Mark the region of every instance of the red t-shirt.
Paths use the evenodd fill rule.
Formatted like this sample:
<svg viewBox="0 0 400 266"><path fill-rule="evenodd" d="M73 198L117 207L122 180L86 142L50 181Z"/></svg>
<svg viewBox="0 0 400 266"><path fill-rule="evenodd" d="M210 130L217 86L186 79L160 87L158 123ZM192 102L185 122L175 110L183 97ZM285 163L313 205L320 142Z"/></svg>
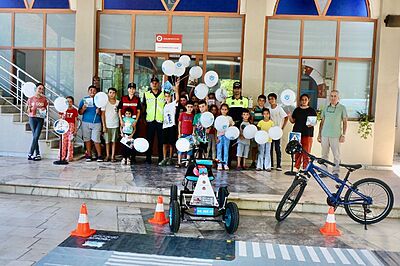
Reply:
<svg viewBox="0 0 400 266"><path fill-rule="evenodd" d="M191 135L193 132L193 124L194 114L189 114L185 112L184 112L180 114L178 120L179 121L181 122L181 134Z"/></svg>
<svg viewBox="0 0 400 266"><path fill-rule="evenodd" d="M39 98L35 96L33 96L27 100L27 105L31 107L31 109L29 113L29 117L34 117L45 118L47 114L46 113L48 102L45 96Z"/></svg>
<svg viewBox="0 0 400 266"><path fill-rule="evenodd" d="M73 108L71 109L67 109L66 113L65 111L65 116L64 116L66 121L69 123L73 123L74 125L75 121L75 118L78 117L78 113L77 109Z"/></svg>

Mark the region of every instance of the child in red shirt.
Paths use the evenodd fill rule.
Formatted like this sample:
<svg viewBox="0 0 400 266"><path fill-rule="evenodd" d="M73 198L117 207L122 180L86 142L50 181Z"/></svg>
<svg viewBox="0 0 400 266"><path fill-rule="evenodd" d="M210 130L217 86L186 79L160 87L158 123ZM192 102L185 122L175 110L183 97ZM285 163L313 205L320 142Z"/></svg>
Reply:
<svg viewBox="0 0 400 266"><path fill-rule="evenodd" d="M193 112L193 108L194 106L192 101L188 101L186 105L186 112L184 112L180 113L178 120L178 136L182 138L186 138L191 142L192 142L193 122L194 116ZM192 154L192 150L186 153L180 152L178 150L178 161L176 166L177 168L181 167L181 161L182 155L186 154L187 155L187 159L189 159Z"/></svg>
<svg viewBox="0 0 400 266"><path fill-rule="evenodd" d="M76 127L78 115L78 110L73 106L74 102L74 98L71 96L67 96L66 98L68 102L68 108L62 117L69 123L69 128L68 132L63 135L62 138L62 156L61 160L73 161L73 141L74 137L76 134Z"/></svg>

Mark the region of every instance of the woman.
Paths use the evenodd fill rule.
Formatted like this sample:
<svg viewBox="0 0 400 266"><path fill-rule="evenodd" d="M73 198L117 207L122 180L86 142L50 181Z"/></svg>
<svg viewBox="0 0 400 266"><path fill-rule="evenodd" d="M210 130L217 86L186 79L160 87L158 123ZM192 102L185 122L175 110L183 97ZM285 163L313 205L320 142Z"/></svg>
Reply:
<svg viewBox="0 0 400 266"><path fill-rule="evenodd" d="M33 136L32 142L28 156L28 160L32 160L37 161L41 160L41 158L38 141L40 136L43 125L47 114L47 110L48 102L44 94L44 85L39 82L36 86L36 90L35 95L28 99L27 104L27 112L28 112L30 128L31 128ZM34 156L35 151L36 155Z"/></svg>
<svg viewBox="0 0 400 266"><path fill-rule="evenodd" d="M294 123L293 132L301 132L301 144L304 150L310 153L312 145L314 129L314 125L307 122L307 117L312 116L317 116L316 112L313 108L309 106L309 95L303 93L300 98L300 106L296 108L291 115L289 113L289 119L291 123ZM297 170L301 168L301 162L304 170L309 163L309 159L307 155L303 153L297 153L295 156L295 167Z"/></svg>

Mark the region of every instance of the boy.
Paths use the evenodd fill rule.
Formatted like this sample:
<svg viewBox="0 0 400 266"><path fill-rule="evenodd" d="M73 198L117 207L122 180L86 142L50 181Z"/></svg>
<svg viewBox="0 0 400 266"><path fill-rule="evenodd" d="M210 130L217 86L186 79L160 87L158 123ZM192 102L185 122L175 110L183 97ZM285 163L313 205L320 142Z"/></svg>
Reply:
<svg viewBox="0 0 400 266"><path fill-rule="evenodd" d="M78 115L78 112L73 105L74 103L74 98L71 96L67 96L66 98L68 102L68 108L64 114L63 117L69 124L69 129L67 133L62 136L63 142L62 156L61 160L73 161L73 141L74 137L76 134L76 127Z"/></svg>
<svg viewBox="0 0 400 266"><path fill-rule="evenodd" d="M244 109L242 113L242 121L239 128L240 129L240 133L238 141L237 152L236 157L237 155L237 170L244 170L245 168L245 160L247 159L249 151L250 145L250 139L245 139L243 135L243 131L246 126L250 124L249 120L250 116L250 112L246 109Z"/></svg>
<svg viewBox="0 0 400 266"><path fill-rule="evenodd" d="M272 140L270 137L267 142L264 144L259 144L259 152L257 164L257 171L260 171L264 169L268 172L271 172L271 165L270 148ZM264 108L263 111L263 120L259 121L257 127L261 130L268 132L270 128L274 126L274 124L272 120L270 120L270 112L268 108Z"/></svg>
<svg viewBox="0 0 400 266"><path fill-rule="evenodd" d="M199 158L203 158L206 154L208 146L208 138L207 136L208 130L201 125L200 119L201 115L208 110L207 104L205 100L201 100L198 102L199 112L200 113L195 114L193 121L193 134L192 132L195 141L199 143Z"/></svg>
<svg viewBox="0 0 400 266"><path fill-rule="evenodd" d="M262 120L263 120L263 111L266 101L266 96L262 94L258 96L257 102L257 106L254 107L251 113L252 118L253 120L253 124L257 126L258 122ZM252 159L252 163L250 167L251 168L256 168L256 159L258 150L258 146L256 142L253 140L251 140L250 151L251 151Z"/></svg>
<svg viewBox="0 0 400 266"><path fill-rule="evenodd" d="M274 93L270 93L268 96L268 101L270 105L270 115L271 119L274 123L275 126L279 126L283 130L287 123L288 119L286 112L284 111L282 107L277 105L277 95ZM273 169L274 164L273 159L273 150L275 146L275 150L277 158L277 165L276 170L278 171L282 171L281 164L281 155L282 157L281 150L280 139L278 140L272 140L271 148L270 152L271 160L271 168Z"/></svg>
<svg viewBox="0 0 400 266"><path fill-rule="evenodd" d="M120 128L121 132L121 137L125 137L132 141L133 141L133 137L136 131L136 120L132 117L133 111L133 110L129 107L125 109L125 111L123 119L123 127L122 124ZM130 148L125 145L123 145L123 159L121 163L127 165L125 164L130 164L132 163L131 158L132 160L133 152L134 148Z"/></svg>
<svg viewBox="0 0 400 266"><path fill-rule="evenodd" d="M116 162L115 155L115 149L118 136L119 121L118 108L119 102L116 98L117 89L113 88L108 88L108 101L105 107L102 108L102 116L103 130L106 147L106 155L105 160L106 162L111 159L112 162ZM110 142L111 144L111 158L110 155Z"/></svg>
<svg viewBox="0 0 400 266"><path fill-rule="evenodd" d="M194 117L193 110L193 102L189 100L186 104L186 112L184 112L179 115L178 122L178 135L179 137L188 138L190 142L192 138L193 128L193 121ZM182 153L178 151L178 163L176 164L176 168L180 168L181 166L181 162L182 156L186 153ZM192 154L192 151L188 151L186 154L188 160Z"/></svg>

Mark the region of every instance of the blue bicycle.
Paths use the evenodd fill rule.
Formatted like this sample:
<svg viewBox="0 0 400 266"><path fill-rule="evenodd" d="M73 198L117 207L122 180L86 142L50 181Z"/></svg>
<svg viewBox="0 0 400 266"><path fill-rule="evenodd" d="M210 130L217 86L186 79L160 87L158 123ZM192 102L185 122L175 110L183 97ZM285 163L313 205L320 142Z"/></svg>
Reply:
<svg viewBox="0 0 400 266"><path fill-rule="evenodd" d="M330 165L334 166L335 164L327 160L312 155L306 152L298 141L290 141L287 145L286 152L292 155L299 152L306 153L311 160L305 170L297 173L293 182L283 197L278 206L275 216L278 221L282 221L289 216L300 199L307 185L308 180L313 176L327 195L327 204L335 208L339 206L344 206L346 213L350 218L359 223L364 224L366 230L368 224L373 224L379 222L389 215L392 209L394 202L393 192L387 184L381 180L374 178L366 178L356 181L353 185L349 180L350 173L361 168L362 164L340 164L340 166L346 168L347 172L344 179L341 179L337 176L330 173L323 168L314 163L325 166ZM335 181L337 190L336 192L331 192L327 186L321 178L321 175L328 177ZM346 187L346 193L341 197Z"/></svg>

